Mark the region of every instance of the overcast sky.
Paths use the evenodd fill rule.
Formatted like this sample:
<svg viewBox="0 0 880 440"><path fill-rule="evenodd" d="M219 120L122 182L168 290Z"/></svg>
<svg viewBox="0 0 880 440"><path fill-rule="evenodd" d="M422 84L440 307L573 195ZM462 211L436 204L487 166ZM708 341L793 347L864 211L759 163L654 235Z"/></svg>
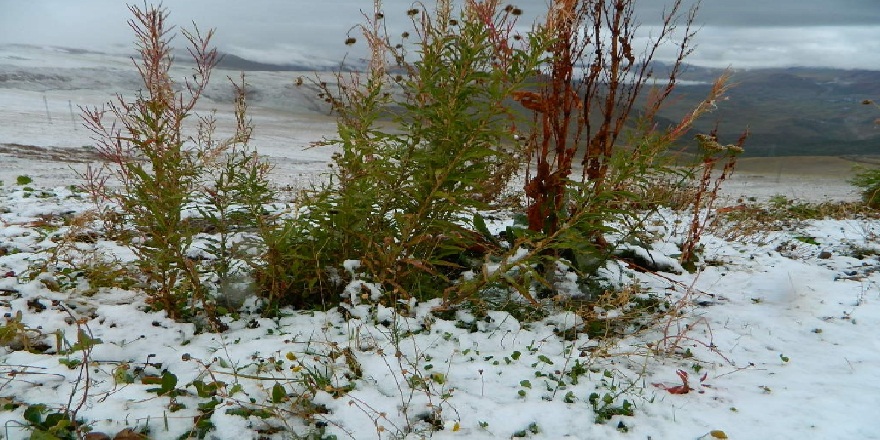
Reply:
<svg viewBox="0 0 880 440"><path fill-rule="evenodd" d="M702 28L697 37L698 48L688 61L694 64L722 67L817 66L880 69L880 0L704 0L697 21ZM332 62L351 49L343 45L346 31L361 21L360 9L372 11L372 0L166 0L162 3L170 10L172 22L188 26L193 20L202 28L218 28L215 43L224 51L257 61L277 63ZM0 0L0 43L25 43L101 50L131 48L132 34L126 24L129 15L124 0ZM646 32L651 30L668 0L636 0L638 18ZM405 30L405 12L411 0L385 0L385 13L394 32ZM547 0L520 0L515 3L528 13L539 14L546 9Z"/></svg>

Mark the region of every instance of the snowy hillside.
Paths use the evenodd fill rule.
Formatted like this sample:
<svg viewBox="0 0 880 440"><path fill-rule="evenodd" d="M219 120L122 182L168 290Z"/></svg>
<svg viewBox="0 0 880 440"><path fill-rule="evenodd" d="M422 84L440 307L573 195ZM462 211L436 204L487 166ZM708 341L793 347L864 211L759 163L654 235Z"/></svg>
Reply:
<svg viewBox="0 0 880 440"><path fill-rule="evenodd" d="M119 94L130 96L141 87L131 59L126 55L86 52L58 48L9 45L0 47L0 153L4 158L0 163L0 181L13 178L22 160L38 160L40 156L51 156L51 151L77 150L92 144L91 134L81 126L80 107L101 106ZM254 141L263 155L273 158L279 185L300 183L322 168L314 163L326 164L332 152L325 150L304 150L310 143L334 132L336 124L314 96L314 90L308 86L296 87L296 77L314 78L315 72L247 72L250 113L256 127ZM227 78L238 79L241 72L217 69L214 73L211 85L199 107L200 112L219 111L218 117L221 127L231 120L232 87ZM59 182L70 178L69 163L48 163L37 167L36 179L44 183ZM181 64L175 71L181 80L189 74L185 64ZM73 152L66 162L81 162L82 158ZM332 81L332 75L323 72L321 80ZM22 150L31 150L33 155L16 154Z"/></svg>
<svg viewBox="0 0 880 440"><path fill-rule="evenodd" d="M147 309L142 293L109 270L88 272L73 267L101 256L125 265L135 258L131 250L99 222L83 216L92 207L75 174L96 159L89 134L78 122L78 107L95 105L138 89L137 78L126 56L26 46L2 46L0 58L0 314L0 439L48 438L48 428L69 408L92 429L119 438L148 438L284 439L288 438L417 439L880 439L876 413L880 405L880 221L869 214L834 220L771 219L767 205L754 204L778 194L850 201L856 195L841 176L827 180L747 174L732 183L721 203L727 213L703 236L700 271L683 272L674 257L689 221L687 213L662 211L647 219L646 243L627 243L633 253L668 264L653 274L621 259L610 262L601 275L630 289L632 302L574 311L531 314L512 299L503 311L474 308L441 314L437 302L414 303L405 316L352 292L350 303L317 311L282 310L276 317L264 317L260 299L249 295L241 309L221 317L228 330L212 334L195 323L180 323ZM295 72L248 72L256 148L274 164L273 183L282 188L320 180L333 151L303 147L335 132L335 124L305 90L294 87ZM217 109L220 122L231 121L231 89L222 79L239 73L219 70L200 112ZM493 212L489 227L498 231L514 222L511 212ZM282 199L268 208L285 215L297 209ZM798 200L775 197L779 213ZM643 327L649 317L659 317L660 326ZM623 334L621 339L606 338L606 332ZM94 288L101 281L117 285Z"/></svg>

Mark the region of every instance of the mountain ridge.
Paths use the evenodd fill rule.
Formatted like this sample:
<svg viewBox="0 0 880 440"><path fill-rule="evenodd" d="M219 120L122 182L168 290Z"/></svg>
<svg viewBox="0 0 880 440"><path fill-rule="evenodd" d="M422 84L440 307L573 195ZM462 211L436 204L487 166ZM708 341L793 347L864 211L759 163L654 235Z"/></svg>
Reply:
<svg viewBox="0 0 880 440"><path fill-rule="evenodd" d="M877 124L880 108L862 105L865 100L880 99L880 71L799 66L801 67L731 69L731 87L725 100L719 101L717 109L696 122L693 131L705 133L716 130L723 143L733 143L747 129L750 134L745 146L747 156L823 155L827 156L880 154L880 128ZM55 89L84 88L117 89L113 93L137 89L137 79L128 56L81 49L16 44L0 46L0 88L20 89L47 92ZM287 111L326 113L310 94L310 89L297 91L293 84L295 76L285 77L287 72L317 72L323 76L338 70L356 71L365 67L363 60L352 60L336 65L277 64L258 62L231 53L222 55L218 69L251 72L251 77L273 72L263 80L252 81L254 100L252 104ZM673 124L690 111L708 95L712 82L724 73L725 69L687 65L678 77L679 83L658 118L660 124ZM210 93L222 101L230 94L218 80ZM658 62L653 65L655 79L668 76L669 65ZM177 60L183 62L189 57L179 54Z"/></svg>

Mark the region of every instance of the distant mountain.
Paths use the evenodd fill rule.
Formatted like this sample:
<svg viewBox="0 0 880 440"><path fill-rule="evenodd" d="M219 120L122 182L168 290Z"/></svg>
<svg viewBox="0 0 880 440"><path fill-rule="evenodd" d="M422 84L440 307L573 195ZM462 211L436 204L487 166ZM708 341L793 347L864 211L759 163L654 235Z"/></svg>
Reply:
<svg viewBox="0 0 880 440"><path fill-rule="evenodd" d="M252 61L230 53L226 53L221 55L218 67L223 69L247 71L337 71L341 70L346 71L353 71L363 68L363 63L356 63L346 62L346 64L323 65L317 64L299 64L295 63L287 64L275 64ZM188 61L188 58L178 57L182 61Z"/></svg>
<svg viewBox="0 0 880 440"><path fill-rule="evenodd" d="M860 104L867 99L880 100L880 72L874 71L795 67L791 68L738 70L733 72L728 100L717 103L718 109L696 123L695 132L708 132L717 126L722 143L734 142L748 128L750 136L745 146L748 156L825 155L880 155L880 126L874 123L880 116L880 108ZM106 90L109 94L139 90L141 86L128 55L63 48L26 45L0 45L0 89L17 89L43 92L55 90ZM257 62L232 54L224 54L220 64L221 68L233 71L248 71L250 104L286 111L303 111L316 114L326 114L327 108L310 87L296 87L293 82L298 75L286 72L323 72L339 70L340 66L324 60L304 58L286 65ZM724 70L687 65L679 83L658 119L659 124L672 124L691 111L698 102L706 97L713 82ZM225 81L214 81L205 96L218 102L232 102L232 89ZM364 60L346 60L347 70L362 70L366 65ZM662 78L669 67L659 62L655 67L655 78ZM179 53L176 60L183 64L189 57ZM332 74L320 73L328 81L333 82ZM177 72L185 76L185 69Z"/></svg>
<svg viewBox="0 0 880 440"><path fill-rule="evenodd" d="M694 126L700 132L709 132L717 125L722 142L734 142L746 128L751 134L746 144L746 154L752 156L821 155L880 154L880 126L874 122L880 117L880 108L862 105L865 99L880 99L880 72L872 71L798 67L792 68L740 70L734 72L730 81L732 85L726 101L718 102L718 110L706 116ZM661 117L672 121L677 120L707 95L710 89L710 82L722 74L724 70L689 67L681 77L685 84L677 87Z"/></svg>

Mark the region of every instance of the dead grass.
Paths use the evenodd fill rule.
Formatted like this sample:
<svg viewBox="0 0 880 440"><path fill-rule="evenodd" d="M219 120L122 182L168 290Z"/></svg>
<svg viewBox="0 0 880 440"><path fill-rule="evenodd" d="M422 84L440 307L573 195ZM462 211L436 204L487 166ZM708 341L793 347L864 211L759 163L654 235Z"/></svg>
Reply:
<svg viewBox="0 0 880 440"><path fill-rule="evenodd" d="M854 167L859 166L870 167L879 165L874 157L872 162L870 157L803 156L788 156L786 157L747 157L739 158L737 162L737 173L741 175L748 174L756 174L773 176L781 174L786 175L794 175L804 177L811 177L840 178L844 180L851 176Z"/></svg>
<svg viewBox="0 0 880 440"><path fill-rule="evenodd" d="M880 219L880 211L871 208L860 202L828 202L814 203L790 200L781 196L776 196L766 203L749 203L718 209L713 226L714 233L729 240L744 240L765 235L769 231L777 231L798 226L804 222L810 220L833 219L837 220L855 218Z"/></svg>

